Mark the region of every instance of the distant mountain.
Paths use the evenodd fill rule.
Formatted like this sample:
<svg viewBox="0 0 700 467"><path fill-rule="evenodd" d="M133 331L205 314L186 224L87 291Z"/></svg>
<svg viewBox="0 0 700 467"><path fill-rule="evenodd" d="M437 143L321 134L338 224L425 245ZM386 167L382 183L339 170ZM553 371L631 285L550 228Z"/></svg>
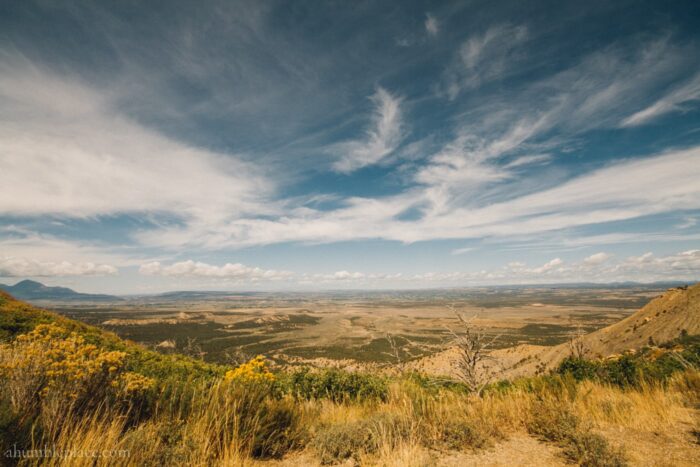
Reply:
<svg viewBox="0 0 700 467"><path fill-rule="evenodd" d="M29 280L23 280L13 286L0 284L0 289L21 300L49 300L72 301L110 301L123 300L115 296L100 294L87 294L77 292L69 288L61 287L50 287L35 281Z"/></svg>
<svg viewBox="0 0 700 467"><path fill-rule="evenodd" d="M178 300L196 300L219 299L235 297L248 296L265 295L265 293L255 292L244 292L222 291L174 291L170 292L167 292L155 295L147 296L147 298L157 299Z"/></svg>

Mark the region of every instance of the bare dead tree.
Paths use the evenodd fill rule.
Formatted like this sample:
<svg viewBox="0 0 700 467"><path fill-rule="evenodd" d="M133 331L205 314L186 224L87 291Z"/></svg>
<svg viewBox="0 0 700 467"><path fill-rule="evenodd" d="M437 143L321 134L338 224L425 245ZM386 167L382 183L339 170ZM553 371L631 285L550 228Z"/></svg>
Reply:
<svg viewBox="0 0 700 467"><path fill-rule="evenodd" d="M584 340L584 337L586 334L582 327L579 323L571 334L569 340L568 345L569 343L570 356L575 359L582 359L586 358L589 352Z"/></svg>
<svg viewBox="0 0 700 467"><path fill-rule="evenodd" d="M234 349L225 351L224 355L224 359L225 363L234 366L239 366L249 361L253 358L253 355L243 351L241 347L237 347Z"/></svg>
<svg viewBox="0 0 700 467"><path fill-rule="evenodd" d="M197 359L203 359L206 352L204 352L201 346L197 342L196 338L187 337L185 345L182 348L182 353L187 356Z"/></svg>
<svg viewBox="0 0 700 467"><path fill-rule="evenodd" d="M494 345L501 335L489 335L474 325L475 316L468 319L456 310L454 306L449 306L459 323L459 331L447 328L453 338L453 344L456 348L458 353L456 362L457 377L470 391L480 395L486 385L492 380L495 375L493 368L484 364L494 359L491 354Z"/></svg>
<svg viewBox="0 0 700 467"><path fill-rule="evenodd" d="M389 344L390 350L389 352L382 352L382 354L387 356L394 360L397 366L404 363L404 357L412 358L416 356L411 352L410 347L413 343L411 340L404 336L397 336L405 342L404 346L400 346L395 336L390 333L386 333L386 338Z"/></svg>
<svg viewBox="0 0 700 467"><path fill-rule="evenodd" d="M385 355L395 360L396 364L401 364L402 362L401 356L400 349L393 335L389 333L386 333L386 338L389 344L390 348L390 352L381 352Z"/></svg>

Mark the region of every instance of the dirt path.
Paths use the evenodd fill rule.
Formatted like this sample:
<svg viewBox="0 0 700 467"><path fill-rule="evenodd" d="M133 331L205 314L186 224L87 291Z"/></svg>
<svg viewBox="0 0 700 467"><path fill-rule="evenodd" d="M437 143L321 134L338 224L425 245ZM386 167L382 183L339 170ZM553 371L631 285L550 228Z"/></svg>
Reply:
<svg viewBox="0 0 700 467"><path fill-rule="evenodd" d="M700 465L700 445L689 431L680 426L676 429L661 433L662 432L637 431L628 429L612 428L600 432L615 446L624 446L630 466L649 467L690 467Z"/></svg>
<svg viewBox="0 0 700 467"><path fill-rule="evenodd" d="M562 466L567 465L559 454L560 450L552 445L543 443L525 434L517 434L489 449L473 453L452 453L434 460L435 464L428 464L442 467L501 466Z"/></svg>

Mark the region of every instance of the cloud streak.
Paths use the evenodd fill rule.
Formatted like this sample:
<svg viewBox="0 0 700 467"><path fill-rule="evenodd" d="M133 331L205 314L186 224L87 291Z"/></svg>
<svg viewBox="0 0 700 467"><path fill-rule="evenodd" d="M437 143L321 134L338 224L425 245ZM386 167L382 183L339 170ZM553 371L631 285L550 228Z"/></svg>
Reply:
<svg viewBox="0 0 700 467"><path fill-rule="evenodd" d="M478 238L491 236L504 237L565 229L580 226L625 220L671 211L700 209L700 186L696 183L700 176L700 146L689 149L662 154L644 159L619 162L570 180L558 186L506 200L473 207L454 205L447 200L435 201L433 187L412 191L403 195L377 199L355 198L348 201L344 207L329 211L306 209L289 212L285 217L274 219L238 219L217 229L215 242L220 247L258 245L290 241L303 242L329 242L363 239L384 239L408 243L438 239ZM203 231L176 228L150 233L143 240L175 245L202 239ZM421 218L410 221L402 221L399 216L408 209L428 205Z"/></svg>
<svg viewBox="0 0 700 467"><path fill-rule="evenodd" d="M340 159L333 164L333 169L342 173L349 173L369 165L376 164L396 150L403 137L401 99L391 94L383 88L379 87L370 99L375 107L371 127L366 133L365 137L359 140L345 142L335 145L331 151L340 154Z"/></svg>
<svg viewBox="0 0 700 467"><path fill-rule="evenodd" d="M700 72L687 82L673 90L649 106L631 115L622 121L621 127L632 127L646 124L667 114L674 112L679 112L684 110L683 104L689 103L700 99Z"/></svg>
<svg viewBox="0 0 700 467"><path fill-rule="evenodd" d="M473 89L492 81L498 81L515 69L514 65L523 58L523 51L522 46L528 36L528 29L524 26L514 26L507 23L489 27L483 34L471 36L461 44L455 63L447 71L447 95L450 100L455 99L464 89Z"/></svg>
<svg viewBox="0 0 700 467"><path fill-rule="evenodd" d="M436 17L431 14L426 14L426 19L424 25L427 32L429 36L436 36L440 30L440 26L439 22Z"/></svg>

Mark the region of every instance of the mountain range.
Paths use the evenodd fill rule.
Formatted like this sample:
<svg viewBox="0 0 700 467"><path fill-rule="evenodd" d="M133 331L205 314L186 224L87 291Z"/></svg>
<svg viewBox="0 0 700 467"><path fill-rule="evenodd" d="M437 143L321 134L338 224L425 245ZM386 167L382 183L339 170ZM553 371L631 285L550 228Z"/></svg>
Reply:
<svg viewBox="0 0 700 467"><path fill-rule="evenodd" d="M71 301L110 301L123 300L115 296L103 294L92 294L80 293L65 287L51 287L32 280L23 280L13 285L8 285L0 284L0 289L10 294L18 299L31 301L32 300L48 300Z"/></svg>

